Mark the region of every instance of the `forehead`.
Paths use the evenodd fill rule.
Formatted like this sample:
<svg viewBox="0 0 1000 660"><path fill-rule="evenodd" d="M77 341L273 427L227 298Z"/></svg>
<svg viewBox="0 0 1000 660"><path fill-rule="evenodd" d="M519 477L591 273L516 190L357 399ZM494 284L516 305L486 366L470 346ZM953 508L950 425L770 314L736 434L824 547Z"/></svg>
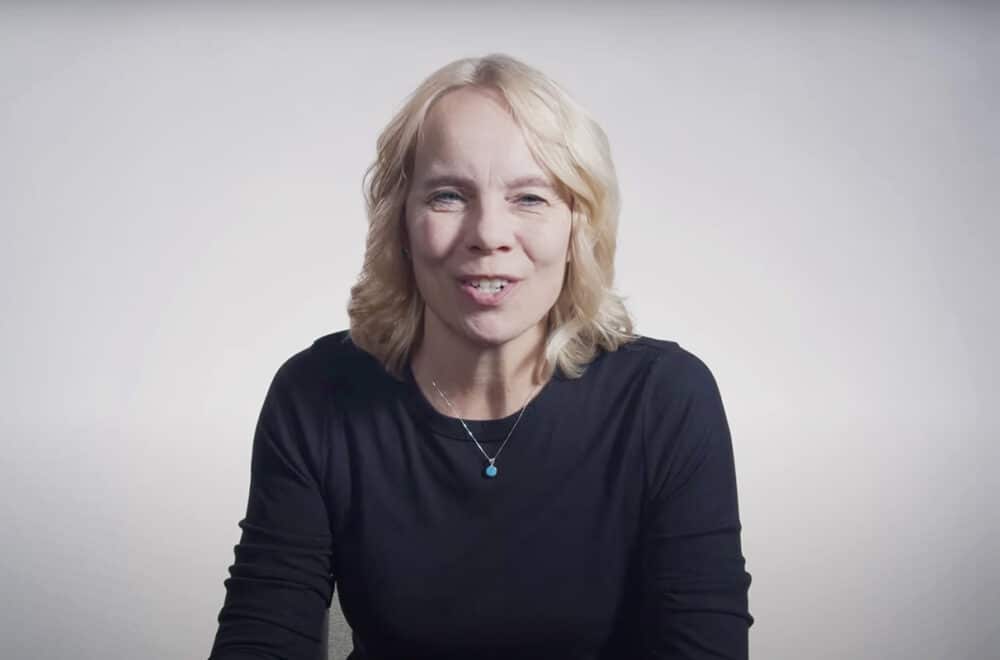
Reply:
<svg viewBox="0 0 1000 660"><path fill-rule="evenodd" d="M505 176L544 175L529 149L520 128L499 92L480 88L466 87L448 92L434 102L426 116L416 150L415 174L417 178L439 174L461 173L469 176L500 175Z"/></svg>

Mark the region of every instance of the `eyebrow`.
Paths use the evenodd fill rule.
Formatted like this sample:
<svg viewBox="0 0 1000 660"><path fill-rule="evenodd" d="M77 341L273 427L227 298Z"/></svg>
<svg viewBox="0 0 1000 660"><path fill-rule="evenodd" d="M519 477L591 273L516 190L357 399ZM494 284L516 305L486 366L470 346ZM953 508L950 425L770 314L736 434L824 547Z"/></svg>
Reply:
<svg viewBox="0 0 1000 660"><path fill-rule="evenodd" d="M475 182L470 178L457 175L442 175L429 178L420 185L425 190L440 186L450 186L468 189L475 187ZM514 179L507 184L507 188L538 187L552 190L552 185L549 181L542 177L534 176L525 176Z"/></svg>

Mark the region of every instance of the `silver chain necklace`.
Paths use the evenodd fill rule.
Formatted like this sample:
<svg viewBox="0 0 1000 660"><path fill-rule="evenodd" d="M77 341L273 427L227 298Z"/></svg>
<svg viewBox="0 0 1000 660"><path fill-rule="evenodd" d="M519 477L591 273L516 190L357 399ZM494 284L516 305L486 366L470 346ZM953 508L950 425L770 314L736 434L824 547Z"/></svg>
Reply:
<svg viewBox="0 0 1000 660"><path fill-rule="evenodd" d="M443 393L434 380L431 380L432 384L437 391L455 413L467 433L487 460L488 464L484 470L485 477L494 478L498 475L498 469L495 462L509 439L524 413L531 394L530 389L518 416L503 442L493 457L490 457L471 431L466 423L458 413L456 408L444 393Z"/></svg>

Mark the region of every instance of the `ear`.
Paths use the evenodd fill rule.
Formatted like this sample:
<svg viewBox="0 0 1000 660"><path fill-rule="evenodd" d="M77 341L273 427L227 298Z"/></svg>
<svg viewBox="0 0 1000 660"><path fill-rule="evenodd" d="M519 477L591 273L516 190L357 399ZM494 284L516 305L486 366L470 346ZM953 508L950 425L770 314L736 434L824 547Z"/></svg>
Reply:
<svg viewBox="0 0 1000 660"><path fill-rule="evenodd" d="M410 258L409 239L405 218L405 202L404 205L400 212L398 223L398 234L400 245L400 251L404 258L408 259Z"/></svg>
<svg viewBox="0 0 1000 660"><path fill-rule="evenodd" d="M571 221L571 224L567 249L566 263L570 263L572 260L572 256L574 236L576 230L576 226L578 222L575 210L574 199L571 195L569 204Z"/></svg>

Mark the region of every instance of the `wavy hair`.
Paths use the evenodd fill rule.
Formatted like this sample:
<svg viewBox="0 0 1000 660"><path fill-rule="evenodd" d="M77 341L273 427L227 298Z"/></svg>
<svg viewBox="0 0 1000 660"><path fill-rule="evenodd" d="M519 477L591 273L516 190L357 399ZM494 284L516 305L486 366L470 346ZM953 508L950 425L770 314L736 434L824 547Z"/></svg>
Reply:
<svg viewBox="0 0 1000 660"><path fill-rule="evenodd" d="M450 90L475 85L499 92L522 131L531 154L553 179L572 207L569 261L561 293L548 315L542 377L548 380L557 367L569 378L579 377L601 348L611 351L634 339L632 318L613 286L617 228L620 205L617 179L606 135L594 119L557 84L537 70L509 56L494 53L485 57L460 59L440 68L419 85L378 137L376 159L366 171L363 180L369 226L362 270L351 290L347 308L350 321L349 336L353 343L379 360L388 372L400 380L410 353L423 337L424 302L403 249L406 244L403 211L423 123L432 103Z"/></svg>

